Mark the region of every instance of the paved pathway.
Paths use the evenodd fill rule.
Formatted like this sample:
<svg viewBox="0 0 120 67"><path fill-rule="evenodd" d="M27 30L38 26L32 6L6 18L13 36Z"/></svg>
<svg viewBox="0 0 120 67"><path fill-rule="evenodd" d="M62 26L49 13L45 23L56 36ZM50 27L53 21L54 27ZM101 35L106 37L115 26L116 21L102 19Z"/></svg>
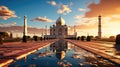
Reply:
<svg viewBox="0 0 120 67"><path fill-rule="evenodd" d="M0 67L4 66L14 61L24 57L36 51L36 49L41 49L42 47L47 45L56 41L57 40L45 40L47 41L42 41L34 42L36 41L24 43L23 42L19 42L5 43L2 45L0 45ZM73 43L78 46L89 51L99 55L105 58L110 60L111 61L112 61L120 65L120 51L118 51L115 49L113 44L100 43L94 42L85 42L74 40L67 40L72 43Z"/></svg>
<svg viewBox="0 0 120 67"><path fill-rule="evenodd" d="M14 61L15 60L17 60L26 56L27 55L31 54L31 53L36 51L37 49L41 49L43 47L56 41L57 40L46 40L44 41L39 41L35 42L35 41L25 43L21 42L17 42L5 43L2 45L0 45L0 67L2 67Z"/></svg>
<svg viewBox="0 0 120 67"><path fill-rule="evenodd" d="M114 48L114 44L106 44L94 42L86 42L75 40L67 40L72 43L73 43L78 46L91 52L99 55L115 63L120 65L120 51L119 51Z"/></svg>

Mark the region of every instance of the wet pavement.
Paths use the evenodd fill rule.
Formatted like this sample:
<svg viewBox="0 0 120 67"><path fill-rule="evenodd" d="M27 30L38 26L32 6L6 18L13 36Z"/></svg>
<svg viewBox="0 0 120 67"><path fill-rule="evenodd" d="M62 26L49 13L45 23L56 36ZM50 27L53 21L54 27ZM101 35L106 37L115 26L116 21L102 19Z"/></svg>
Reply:
<svg viewBox="0 0 120 67"><path fill-rule="evenodd" d="M53 40L49 40L39 41L31 41L26 43L20 42L13 42L5 43L2 45L0 45L0 67L7 67L8 64L15 61L16 60L18 60L36 51L39 49L43 48L41 47L45 47L45 46L55 42L56 41L58 40L54 39Z"/></svg>
<svg viewBox="0 0 120 67"><path fill-rule="evenodd" d="M67 40L72 43L73 43L82 48L96 54L101 56L117 64L118 65L120 65L120 46L118 45L113 44L111 43L107 43L99 42L99 43L91 41L91 42L82 41L72 40Z"/></svg>
<svg viewBox="0 0 120 67"><path fill-rule="evenodd" d="M79 47L65 40L60 40L48 46L41 49L42 50L37 50L37 51L19 60L14 62L15 63L11 63L8 67L117 67L117 65L105 59L98 55L96 55Z"/></svg>

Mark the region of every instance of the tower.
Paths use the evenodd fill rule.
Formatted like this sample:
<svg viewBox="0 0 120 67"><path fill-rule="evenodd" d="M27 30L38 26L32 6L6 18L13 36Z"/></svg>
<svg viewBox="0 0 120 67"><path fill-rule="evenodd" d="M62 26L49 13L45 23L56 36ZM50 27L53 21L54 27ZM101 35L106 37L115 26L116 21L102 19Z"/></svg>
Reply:
<svg viewBox="0 0 120 67"><path fill-rule="evenodd" d="M98 19L98 38L101 39L101 33L102 35L101 28L101 16L99 14Z"/></svg>
<svg viewBox="0 0 120 67"><path fill-rule="evenodd" d="M24 16L24 28L23 35L26 36L27 36L27 18L28 17Z"/></svg>
<svg viewBox="0 0 120 67"><path fill-rule="evenodd" d="M77 36L76 27L74 24L74 35Z"/></svg>
<svg viewBox="0 0 120 67"><path fill-rule="evenodd" d="M76 34L75 25L74 26L74 36Z"/></svg>
<svg viewBox="0 0 120 67"><path fill-rule="evenodd" d="M27 18L28 17L24 16L24 21L23 34L23 42L27 42Z"/></svg>
<svg viewBox="0 0 120 67"><path fill-rule="evenodd" d="M46 36L48 32L47 31L47 24L45 27L46 32L45 30L45 34Z"/></svg>

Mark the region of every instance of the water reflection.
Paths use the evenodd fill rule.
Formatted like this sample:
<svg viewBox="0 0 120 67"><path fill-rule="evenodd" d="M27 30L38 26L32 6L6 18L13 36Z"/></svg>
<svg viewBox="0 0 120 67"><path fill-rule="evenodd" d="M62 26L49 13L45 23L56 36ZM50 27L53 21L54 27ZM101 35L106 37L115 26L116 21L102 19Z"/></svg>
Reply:
<svg viewBox="0 0 120 67"><path fill-rule="evenodd" d="M63 40L61 39L54 43L49 46L46 47L28 56L23 59L16 61L17 62L10 65L8 66L11 67L82 67L80 66L87 67L101 67L99 66L104 67L116 67L115 65L99 56L91 53L78 47L73 44L70 43L65 40ZM23 62L24 61L26 62Z"/></svg>
<svg viewBox="0 0 120 67"><path fill-rule="evenodd" d="M56 57L60 60L62 60L65 56L68 46L66 45L68 45L67 42L68 41L63 40L59 40L59 41L51 45L50 48L55 54L56 52Z"/></svg>
<svg viewBox="0 0 120 67"><path fill-rule="evenodd" d="M27 57L22 58L24 59L24 62L27 62Z"/></svg>

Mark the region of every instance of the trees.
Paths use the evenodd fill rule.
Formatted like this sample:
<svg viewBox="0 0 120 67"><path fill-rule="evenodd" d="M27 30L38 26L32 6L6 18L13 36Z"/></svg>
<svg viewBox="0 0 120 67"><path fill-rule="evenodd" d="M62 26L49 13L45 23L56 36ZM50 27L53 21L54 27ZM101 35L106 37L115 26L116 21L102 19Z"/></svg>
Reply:
<svg viewBox="0 0 120 67"><path fill-rule="evenodd" d="M115 39L115 36L110 36L109 39Z"/></svg>
<svg viewBox="0 0 120 67"><path fill-rule="evenodd" d="M120 35L119 33L116 37L116 44L120 44Z"/></svg>
<svg viewBox="0 0 120 67"><path fill-rule="evenodd" d="M91 37L89 36L88 35L86 40L88 41L91 41Z"/></svg>
<svg viewBox="0 0 120 67"><path fill-rule="evenodd" d="M38 36L33 36L34 41L38 41Z"/></svg>
<svg viewBox="0 0 120 67"><path fill-rule="evenodd" d="M85 40L85 36L81 36L81 41L84 41Z"/></svg>
<svg viewBox="0 0 120 67"><path fill-rule="evenodd" d="M80 40L80 36L79 37L78 35L77 40Z"/></svg>
<svg viewBox="0 0 120 67"><path fill-rule="evenodd" d="M3 38L8 38L9 36L8 32L0 32L0 36Z"/></svg>
<svg viewBox="0 0 120 67"><path fill-rule="evenodd" d="M24 41L22 42L27 42L27 38L28 40L27 36L24 35L22 40Z"/></svg>

